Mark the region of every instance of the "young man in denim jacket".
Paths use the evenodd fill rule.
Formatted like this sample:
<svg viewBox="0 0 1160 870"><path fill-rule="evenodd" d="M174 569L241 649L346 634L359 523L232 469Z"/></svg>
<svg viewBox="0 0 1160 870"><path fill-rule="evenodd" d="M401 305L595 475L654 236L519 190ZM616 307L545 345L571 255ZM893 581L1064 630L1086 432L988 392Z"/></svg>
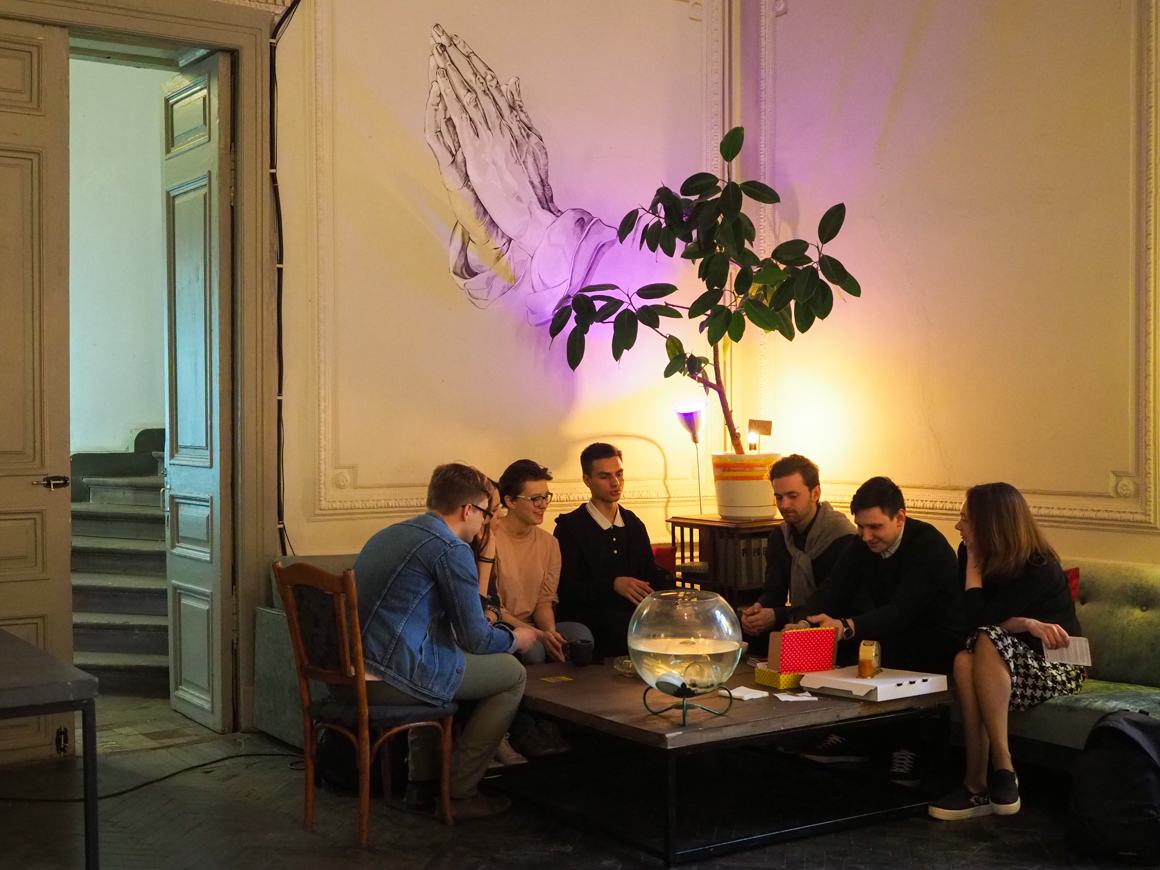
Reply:
<svg viewBox="0 0 1160 870"><path fill-rule="evenodd" d="M502 813L510 803L506 798L481 796L476 789L520 704L527 674L512 654L528 650L537 639L533 629L489 625L479 603L479 579L470 542L480 534L494 511L486 477L475 468L456 463L436 467L428 487L427 513L379 531L364 546L354 566L358 595L369 704L443 704L452 699L476 701L453 754L451 781L452 811L459 820ZM415 809L433 808L437 787L437 736L430 728L409 731L410 777L405 803Z"/></svg>

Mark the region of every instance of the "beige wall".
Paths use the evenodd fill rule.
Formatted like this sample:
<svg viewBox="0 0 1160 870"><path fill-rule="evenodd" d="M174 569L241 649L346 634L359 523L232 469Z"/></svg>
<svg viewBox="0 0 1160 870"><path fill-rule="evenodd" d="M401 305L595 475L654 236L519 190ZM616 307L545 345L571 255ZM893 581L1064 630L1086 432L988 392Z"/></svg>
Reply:
<svg viewBox="0 0 1160 870"><path fill-rule="evenodd" d="M783 196L763 234L768 243L813 234L822 211L839 200L848 204L847 226L831 247L862 283L863 298L839 302L828 322L790 344L776 338L745 345L734 361L737 416L775 419L774 449L805 452L821 463L828 493L839 503L870 474L886 473L902 484L916 512L950 528L965 486L1005 478L1027 491L1063 553L1143 561L1160 557L1156 513L1150 144L1155 14L1148 3L790 0L783 17L768 3L742 4L744 39L728 48L718 2L431 3L410 12L364 0L306 0L280 51L283 186L287 211L287 518L299 553L355 550L378 527L419 510L426 473L437 462L463 458L497 475L507 461L528 454L559 471L555 490L578 502L576 456L587 441L607 437L625 448L631 484L625 503L641 507L655 539L665 538L664 515L696 509L692 449L672 418L671 405L697 394L687 384L660 381L661 348L645 342L616 368L603 345L574 377L545 335L504 306L476 310L447 275L447 241L452 216L422 132L428 28L435 20L464 35L504 79L516 74L550 153L552 183L560 207L581 206L613 223L664 179L676 183L706 161L705 137L728 123L729 99L711 99L739 80L732 104L749 131L746 174L766 176Z"/></svg>
<svg viewBox="0 0 1160 870"><path fill-rule="evenodd" d="M70 63L70 358L71 452L130 450L135 430L165 426L165 299L166 271L162 219L161 136L161 86L172 74L74 59Z"/></svg>

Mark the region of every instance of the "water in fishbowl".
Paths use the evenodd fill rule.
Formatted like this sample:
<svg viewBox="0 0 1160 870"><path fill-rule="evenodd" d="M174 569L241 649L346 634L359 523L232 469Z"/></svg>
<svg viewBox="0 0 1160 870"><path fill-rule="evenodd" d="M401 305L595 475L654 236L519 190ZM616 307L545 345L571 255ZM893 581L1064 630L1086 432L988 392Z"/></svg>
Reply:
<svg viewBox="0 0 1160 870"><path fill-rule="evenodd" d="M632 638L629 645L629 653L637 672L652 687L669 695L684 697L710 692L724 683L732 674L740 659L742 647L738 641L712 638Z"/></svg>

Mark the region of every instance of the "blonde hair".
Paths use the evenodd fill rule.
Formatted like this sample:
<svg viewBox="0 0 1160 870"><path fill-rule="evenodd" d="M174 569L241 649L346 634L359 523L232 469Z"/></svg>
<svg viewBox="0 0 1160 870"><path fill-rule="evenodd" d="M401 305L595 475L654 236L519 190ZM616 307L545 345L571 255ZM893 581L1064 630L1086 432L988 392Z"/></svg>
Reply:
<svg viewBox="0 0 1160 870"><path fill-rule="evenodd" d="M1029 560L1041 564L1051 561L1058 562L1058 556L1039 528L1023 495L1010 484L998 482L974 486L967 491L964 506L964 513L972 528L980 561L980 570L984 579L1009 579L1017 575Z"/></svg>

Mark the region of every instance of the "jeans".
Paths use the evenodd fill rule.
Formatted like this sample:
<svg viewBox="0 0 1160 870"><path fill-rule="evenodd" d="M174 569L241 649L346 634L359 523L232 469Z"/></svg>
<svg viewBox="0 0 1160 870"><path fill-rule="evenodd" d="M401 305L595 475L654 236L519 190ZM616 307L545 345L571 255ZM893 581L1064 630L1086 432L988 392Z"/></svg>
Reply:
<svg viewBox="0 0 1160 870"><path fill-rule="evenodd" d="M590 630L582 624L577 622L562 622L556 624L556 630L570 643L576 641L593 641L593 636ZM520 660L525 665L534 665L543 664L547 659L546 651L541 641L537 640L529 650L520 656Z"/></svg>
<svg viewBox="0 0 1160 870"><path fill-rule="evenodd" d="M453 753L451 765L451 794L456 800L473 796L509 726L520 704L526 683L526 670L511 654L474 655L466 653L463 679L453 698L458 701L475 701L474 707L467 719ZM413 782L435 782L439 776L439 735L433 728L408 730L409 760L409 779ZM368 705L414 705L417 699L384 682L371 680L366 682Z"/></svg>

